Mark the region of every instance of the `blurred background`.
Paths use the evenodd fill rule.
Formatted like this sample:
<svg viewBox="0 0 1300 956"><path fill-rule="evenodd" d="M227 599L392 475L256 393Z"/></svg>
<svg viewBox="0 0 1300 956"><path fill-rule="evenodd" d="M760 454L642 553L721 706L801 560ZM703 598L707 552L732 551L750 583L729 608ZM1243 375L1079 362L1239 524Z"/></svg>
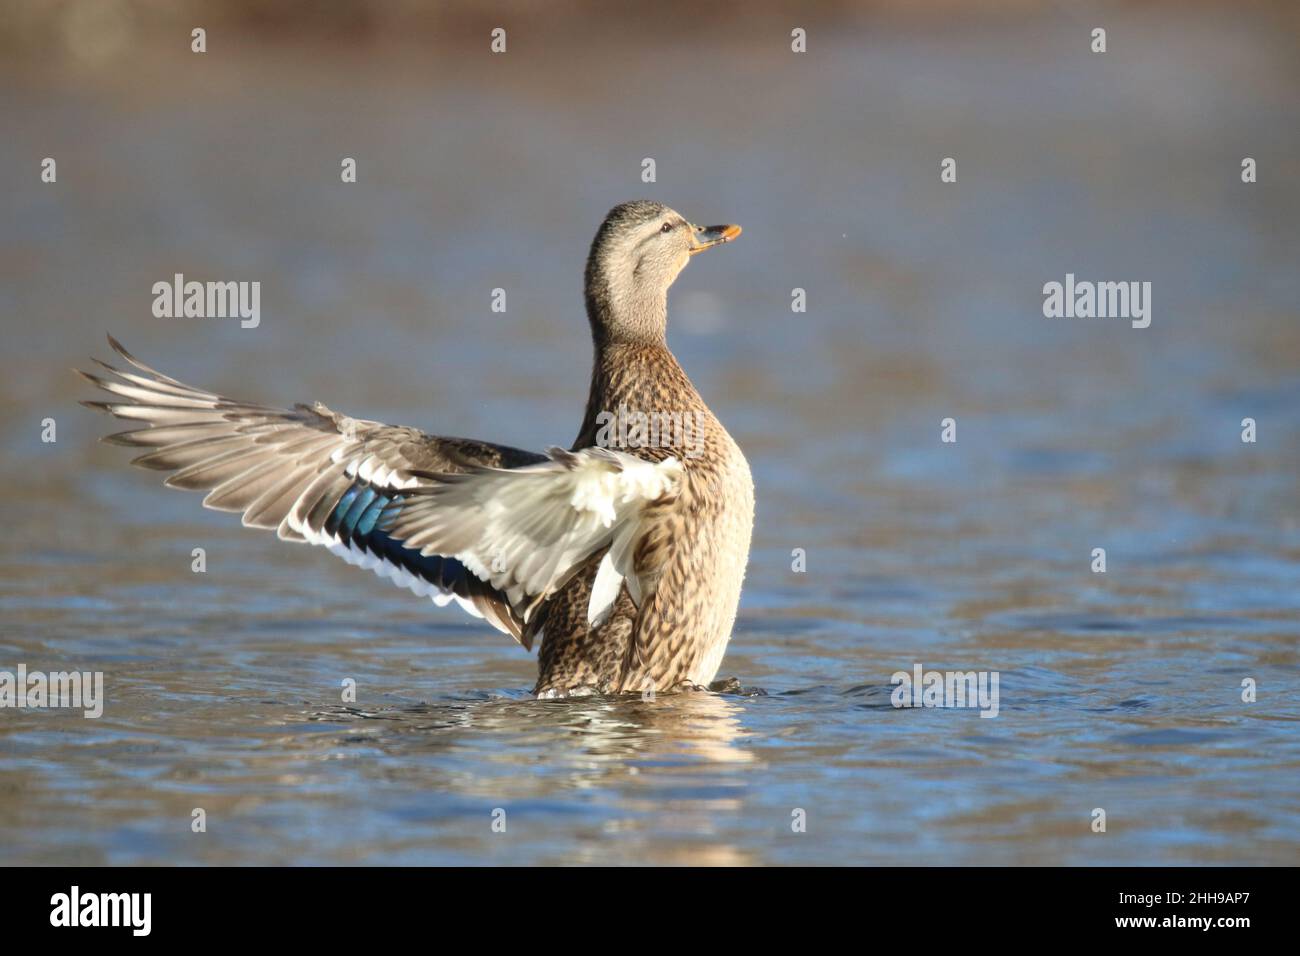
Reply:
<svg viewBox="0 0 1300 956"><path fill-rule="evenodd" d="M1 400L0 668L104 670L108 702L98 721L61 711L0 711L0 839L6 863L1294 863L1297 851L1300 594L1300 9L1291 3L497 3L0 0L0 396ZM113 334L144 360L185 381L270 405L317 400L353 415L534 448L571 442L582 413L591 358L580 279L590 237L609 206L634 197L665 201L696 222L740 222L744 238L691 264L670 295L670 345L752 462L759 504L749 578L723 673L764 694L538 703L528 699L536 662L498 634L312 551L245 531L95 441L113 425L75 403L94 395L71 374ZM1001 672L1001 714L891 708L889 675L917 664ZM151 286L180 272L192 280L261 281L261 322L153 317ZM1042 287L1066 277L1152 283L1152 322L1044 318ZM507 835L490 832L494 807L511 814ZM358 703L340 703L341 679L358 681ZM192 808L208 811L209 833L191 833ZM957 444L939 442L944 417L957 419ZM357 159L357 183L340 182L342 158ZM1258 161L1258 183L1241 182L1242 158ZM190 53L192 28L206 29L207 53ZM192 548L207 550L207 573L191 573ZM1107 30L1107 53L1090 52L1094 27ZM791 833L792 809L808 812L808 832ZM957 160L957 182L939 181L943 158ZM1089 570L1095 547L1107 549L1107 573ZM807 313L791 313L793 288L806 289ZM57 183L41 182L43 158L57 160ZM1107 809L1107 833L1090 831L1095 807ZM791 572L792 549L806 549L807 573ZM1244 417L1257 420L1258 441L1240 441Z"/></svg>

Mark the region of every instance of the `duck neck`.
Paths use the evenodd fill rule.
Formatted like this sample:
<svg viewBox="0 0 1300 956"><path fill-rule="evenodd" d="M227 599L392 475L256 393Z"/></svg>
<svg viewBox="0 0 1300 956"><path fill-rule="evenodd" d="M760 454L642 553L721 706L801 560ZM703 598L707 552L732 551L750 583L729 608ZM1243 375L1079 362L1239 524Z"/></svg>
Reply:
<svg viewBox="0 0 1300 956"><path fill-rule="evenodd" d="M649 287L630 280L618 281L599 270L594 273L589 272L585 293L586 309L597 351L608 345L628 344L666 348L667 287Z"/></svg>
<svg viewBox="0 0 1300 956"><path fill-rule="evenodd" d="M582 425L573 448L578 449L597 444L603 421L625 409L631 412L706 410L687 376L661 336L658 341L644 341L596 336L589 393Z"/></svg>

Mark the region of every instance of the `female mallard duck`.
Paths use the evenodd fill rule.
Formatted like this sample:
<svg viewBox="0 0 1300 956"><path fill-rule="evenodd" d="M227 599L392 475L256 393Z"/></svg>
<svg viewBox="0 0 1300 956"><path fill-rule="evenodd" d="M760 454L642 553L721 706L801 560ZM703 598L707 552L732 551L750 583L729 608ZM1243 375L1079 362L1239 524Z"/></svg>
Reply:
<svg viewBox="0 0 1300 956"><path fill-rule="evenodd" d="M207 492L205 507L242 513L244 526L276 530L281 540L314 543L444 606L452 601L516 639L527 650L542 633L536 695L550 697L593 692L662 691L709 684L718 670L736 615L752 530L753 490L747 460L699 395L666 345L667 290L693 254L739 236L739 226L695 226L662 204L636 200L610 211L592 243L585 274L585 300L596 350L586 414L571 452L553 448L545 455L472 440L431 436L412 428L350 418L317 403L285 409L237 401L183 384L137 361L110 337L110 344L137 372L104 366L115 378L79 374L122 400L82 403L146 426L106 437L110 443L149 449L131 463L172 473L167 486Z"/></svg>

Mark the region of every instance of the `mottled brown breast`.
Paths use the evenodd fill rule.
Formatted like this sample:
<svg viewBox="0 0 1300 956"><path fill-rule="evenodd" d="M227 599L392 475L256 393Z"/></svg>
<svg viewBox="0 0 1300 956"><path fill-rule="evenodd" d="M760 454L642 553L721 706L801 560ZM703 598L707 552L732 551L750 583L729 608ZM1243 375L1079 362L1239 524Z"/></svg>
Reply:
<svg viewBox="0 0 1300 956"><path fill-rule="evenodd" d="M679 496L649 509L643 538L636 553L637 568L653 592L638 610L624 591L606 625L593 629L586 624L587 602L600 557L596 556L549 604L539 662L538 693L565 693L585 687L601 691L669 691L686 682L707 686L717 672L733 626L748 555L753 517L753 489L748 465L735 442L709 410L671 353L663 346L625 345L607 346L598 353L585 419L574 449L603 444L649 460L677 457L685 468ZM652 445L618 442L628 436L600 425L624 410L630 414L659 415L666 422L691 421L691 429L661 429Z"/></svg>

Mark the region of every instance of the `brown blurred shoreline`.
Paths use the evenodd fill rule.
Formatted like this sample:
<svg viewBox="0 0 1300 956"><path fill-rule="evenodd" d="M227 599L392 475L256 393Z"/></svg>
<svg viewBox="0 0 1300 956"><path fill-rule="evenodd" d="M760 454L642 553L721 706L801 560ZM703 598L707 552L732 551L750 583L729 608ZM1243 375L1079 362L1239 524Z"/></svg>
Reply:
<svg viewBox="0 0 1300 956"><path fill-rule="evenodd" d="M177 52L187 52L189 30L200 25L212 35L236 36L246 46L351 48L360 53L386 53L401 45L462 49L485 38L495 26L518 31L517 45L627 44L685 38L704 30L726 43L725 26L737 43L759 34L770 36L775 27L833 28L837 31L983 29L1039 18L1067 18L1101 25L1114 16L1176 17L1211 12L1275 19L1278 41L1295 43L1300 34L1300 5L1281 1L1229 2L1222 0L1160 0L1092 5L1046 0L823 0L795 3L772 0L723 0L705 5L680 0L646 3L604 3L593 0L475 2L471 0L432 3L413 0L117 0L0 0L0 51L8 62L66 60L103 64L128 55L136 48L164 49L166 37L175 37Z"/></svg>

